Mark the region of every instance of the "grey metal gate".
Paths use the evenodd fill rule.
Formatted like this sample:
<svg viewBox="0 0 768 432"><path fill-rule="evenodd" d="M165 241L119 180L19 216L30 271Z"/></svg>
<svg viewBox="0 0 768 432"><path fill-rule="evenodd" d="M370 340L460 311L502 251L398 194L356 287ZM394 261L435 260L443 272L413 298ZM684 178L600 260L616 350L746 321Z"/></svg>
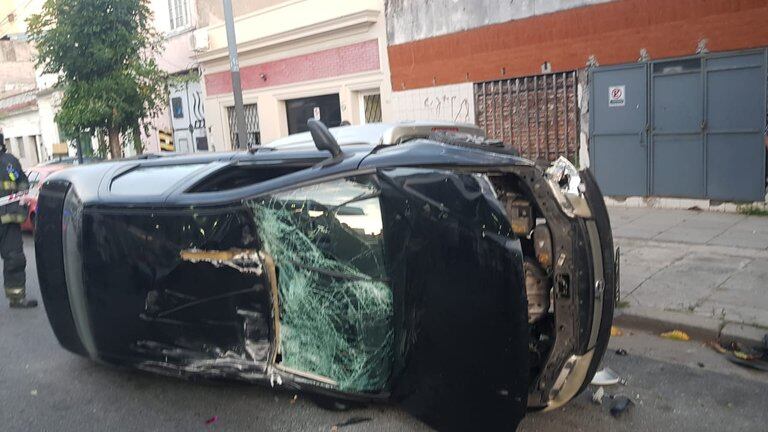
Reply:
<svg viewBox="0 0 768 432"><path fill-rule="evenodd" d="M592 116L590 123L591 134L590 147L590 165L604 194L609 195L648 195L648 186L647 93L647 63L626 66L601 68L592 72L591 83L590 111Z"/></svg>
<svg viewBox="0 0 768 432"><path fill-rule="evenodd" d="M707 193L710 198L720 200L763 200L765 195L765 146L763 139L766 122L766 51L744 54L726 54L707 57L706 64L707 117L705 128L707 180Z"/></svg>
<svg viewBox="0 0 768 432"><path fill-rule="evenodd" d="M734 201L762 200L765 193L765 149L763 137L766 120L766 50L748 52L716 54L617 67L599 68L592 72L590 114L591 139L590 148L591 166L605 195L628 195L703 198Z"/></svg>
<svg viewBox="0 0 768 432"><path fill-rule="evenodd" d="M651 65L651 88L650 125L651 161L650 194L656 196L704 198L705 194L705 181L703 133L705 127L703 103L703 61L701 57L656 62Z"/></svg>

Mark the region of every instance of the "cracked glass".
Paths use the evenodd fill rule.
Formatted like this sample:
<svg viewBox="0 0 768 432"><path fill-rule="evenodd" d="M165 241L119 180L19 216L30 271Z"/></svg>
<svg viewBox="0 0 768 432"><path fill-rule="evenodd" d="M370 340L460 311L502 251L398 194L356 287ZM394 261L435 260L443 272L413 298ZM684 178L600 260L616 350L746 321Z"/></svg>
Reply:
<svg viewBox="0 0 768 432"><path fill-rule="evenodd" d="M393 332L392 327L392 292L387 281L384 259L381 207L379 201L379 189L373 177L364 176L336 180L300 188L253 200L247 203L253 212L259 236L266 252L272 256L277 267L280 314L280 340L281 366L331 379L342 390L364 392L380 391L386 387L391 368Z"/></svg>

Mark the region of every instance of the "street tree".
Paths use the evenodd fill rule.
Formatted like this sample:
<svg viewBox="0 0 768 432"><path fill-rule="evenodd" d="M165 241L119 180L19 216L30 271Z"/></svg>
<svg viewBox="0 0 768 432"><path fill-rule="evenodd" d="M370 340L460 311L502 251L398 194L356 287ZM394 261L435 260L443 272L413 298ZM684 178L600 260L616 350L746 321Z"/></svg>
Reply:
<svg viewBox="0 0 768 432"><path fill-rule="evenodd" d="M29 34L37 49L37 64L43 73L56 74L59 78L57 85L64 93L56 120L63 133L69 136L79 136L83 133L94 134L101 130L107 131L109 139L109 150L112 158L121 157L120 135L127 132L137 138L140 130L148 128L147 120L160 112L166 101L166 75L158 66L154 58L161 52L161 39L152 24L152 14L147 0L46 0L40 13L32 16L28 21Z"/></svg>

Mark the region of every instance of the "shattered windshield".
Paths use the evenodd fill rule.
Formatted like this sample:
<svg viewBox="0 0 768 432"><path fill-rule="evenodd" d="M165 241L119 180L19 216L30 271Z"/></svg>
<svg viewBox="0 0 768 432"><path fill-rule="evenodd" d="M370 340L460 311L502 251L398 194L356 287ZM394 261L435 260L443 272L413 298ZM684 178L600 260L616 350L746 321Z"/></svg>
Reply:
<svg viewBox="0 0 768 432"><path fill-rule="evenodd" d="M280 342L281 366L298 372L314 374L329 379L341 389L351 391L380 391L385 387L391 366L392 320L392 293L387 281L384 261L382 223L379 190L371 176L336 180L276 194L247 202L253 211L258 233L268 254L272 256L277 268L280 312Z"/></svg>

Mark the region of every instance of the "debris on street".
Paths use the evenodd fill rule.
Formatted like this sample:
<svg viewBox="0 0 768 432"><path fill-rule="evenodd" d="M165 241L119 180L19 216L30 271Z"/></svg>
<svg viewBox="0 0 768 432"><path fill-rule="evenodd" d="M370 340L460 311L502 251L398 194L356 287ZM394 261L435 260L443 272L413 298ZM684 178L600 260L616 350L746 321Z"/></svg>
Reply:
<svg viewBox="0 0 768 432"><path fill-rule="evenodd" d="M216 423L218 420L218 416L212 416L212 417L206 420L205 423L206 425L210 425Z"/></svg>
<svg viewBox="0 0 768 432"><path fill-rule="evenodd" d="M618 337L623 336L623 332L619 327L615 326L611 326L611 337Z"/></svg>
<svg viewBox="0 0 768 432"><path fill-rule="evenodd" d="M660 337L671 340L684 341L690 341L690 336L683 331L679 330L674 330L666 332L660 334Z"/></svg>
<svg viewBox="0 0 768 432"><path fill-rule="evenodd" d="M603 401L603 398L605 394L604 388L603 387L599 387L596 391L593 392L592 397L592 401L596 404L601 405Z"/></svg>
<svg viewBox="0 0 768 432"><path fill-rule="evenodd" d="M369 417L353 417L343 422L339 423L332 426L331 431L334 432L338 431L341 428L352 425L368 422L374 420Z"/></svg>
<svg viewBox="0 0 768 432"><path fill-rule="evenodd" d="M634 402L626 396L615 396L611 404L610 413L613 417L618 417L628 410L630 406L634 405Z"/></svg>
<svg viewBox="0 0 768 432"><path fill-rule="evenodd" d="M616 355L621 356L627 356L628 354L628 353L625 349L621 348L620 348L615 351L615 353Z"/></svg>
<svg viewBox="0 0 768 432"><path fill-rule="evenodd" d="M738 365L756 370L768 372L768 346L747 347L735 341L725 344L715 341L711 341L706 344L718 353L723 354L728 361Z"/></svg>
<svg viewBox="0 0 768 432"><path fill-rule="evenodd" d="M606 367L596 373L591 382L591 384L599 386L606 386L618 384L621 380L620 376L610 368Z"/></svg>
<svg viewBox="0 0 768 432"><path fill-rule="evenodd" d="M718 341L710 341L704 344L717 352L721 354L725 354L727 351L726 349L722 347Z"/></svg>

